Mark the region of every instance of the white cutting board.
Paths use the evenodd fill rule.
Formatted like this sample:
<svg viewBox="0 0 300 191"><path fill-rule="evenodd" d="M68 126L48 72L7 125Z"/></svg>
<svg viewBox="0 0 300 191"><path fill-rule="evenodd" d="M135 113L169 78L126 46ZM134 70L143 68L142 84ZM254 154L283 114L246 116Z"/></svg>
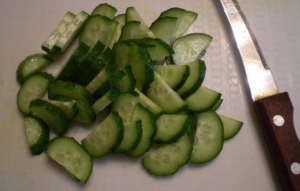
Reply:
<svg viewBox="0 0 300 191"><path fill-rule="evenodd" d="M226 142L223 150L218 158L212 162L204 165L186 165L173 177L164 178L151 176L142 169L140 160L131 159L125 156L113 155L102 159L94 160L94 167L92 175L86 186L73 180L67 173L44 154L32 157L28 149L22 120L15 103L16 95L19 88L15 74L17 66L24 58L30 54L41 52L40 46L57 24L66 11L78 13L82 10L89 12L101 2L94 0L51 0L46 1L36 0L1 0L0 5L0 120L0 191L30 191L41 190L45 191L62 190L66 191L70 190L133 191L163 191L167 190L178 191L186 190L191 191L203 190L208 191L271 191L280 190L280 186L260 128L257 123L249 97L243 70L240 66L241 62L231 38L231 33L222 11L218 0L155 0L147 1L113 0L107 1L118 8L119 13L123 13L128 6L135 6L149 25L164 10L173 7L180 7L194 11L199 14L198 19L191 28L190 32L204 32L212 35L214 39L204 58L208 68L204 84L222 93L225 100L219 112L244 121L244 126L238 135L231 140ZM300 115L300 35L299 13L300 3L296 0L239 0L240 4L246 15L257 37L267 61L274 73L281 90L288 90L294 104L296 116ZM67 53L62 56L55 56L56 62L47 70L55 75L75 47L76 42ZM71 129L66 135L75 137L79 142L91 129L77 126ZM296 118L295 123L297 132L300 136L300 119Z"/></svg>

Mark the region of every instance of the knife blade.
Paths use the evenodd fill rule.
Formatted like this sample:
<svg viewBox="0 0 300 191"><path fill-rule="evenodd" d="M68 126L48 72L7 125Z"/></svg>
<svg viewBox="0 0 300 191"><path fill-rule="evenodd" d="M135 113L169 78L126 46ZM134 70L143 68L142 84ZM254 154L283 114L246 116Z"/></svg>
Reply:
<svg viewBox="0 0 300 191"><path fill-rule="evenodd" d="M230 25L235 38L238 50L241 56L252 98L254 105L255 111L261 125L264 134L276 168L284 190L287 191L300 191L300 143L294 128L293 119L293 106L291 101L287 92L280 93L270 69L266 63L259 45L241 8L236 0L220 0L221 3Z"/></svg>

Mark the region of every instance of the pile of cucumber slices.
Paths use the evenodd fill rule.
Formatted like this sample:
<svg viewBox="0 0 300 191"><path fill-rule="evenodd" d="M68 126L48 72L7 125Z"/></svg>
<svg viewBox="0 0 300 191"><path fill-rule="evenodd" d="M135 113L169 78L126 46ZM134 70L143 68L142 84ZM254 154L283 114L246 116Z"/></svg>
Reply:
<svg viewBox="0 0 300 191"><path fill-rule="evenodd" d="M142 157L142 165L149 173L159 176L166 176L175 174L178 169L188 163L206 163L217 157L222 150L224 141L231 138L237 134L244 123L216 113L223 100L220 93L202 85L206 72L206 65L202 58L212 40L211 36L201 33L185 34L197 17L197 13L179 8L172 8L165 11L148 27L134 7L127 8L126 13L115 16L117 9L109 4L99 4L90 15L83 11L77 15L70 12L66 13L59 24L42 46L47 53L64 52L79 34L79 44L56 77L42 71L54 61L46 54L34 54L27 57L19 66L17 70L17 78L21 86L17 96L17 104L20 111L25 115L24 120L25 128L30 150L34 156L43 152L61 165L74 177L85 184L91 175L93 164L93 158L99 158L112 153L124 154L130 157ZM96 116L106 109L110 111L106 118L79 143L73 138L63 136L68 131L70 122L74 120L82 123L91 124L96 120ZM50 129L57 137L49 141L49 133ZM157 146L148 153L154 143ZM48 99L44 98L47 91Z"/></svg>

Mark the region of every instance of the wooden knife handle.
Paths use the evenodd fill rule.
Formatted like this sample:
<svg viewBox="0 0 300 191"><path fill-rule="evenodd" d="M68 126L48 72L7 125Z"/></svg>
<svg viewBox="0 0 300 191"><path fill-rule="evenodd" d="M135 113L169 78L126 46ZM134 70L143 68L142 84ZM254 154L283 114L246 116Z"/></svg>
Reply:
<svg viewBox="0 0 300 191"><path fill-rule="evenodd" d="M273 160L285 191L300 191L300 143L294 128L293 118L293 114L294 110L291 101L287 92L285 92L270 97L261 99L254 102L255 110L258 117L270 150L272 155Z"/></svg>

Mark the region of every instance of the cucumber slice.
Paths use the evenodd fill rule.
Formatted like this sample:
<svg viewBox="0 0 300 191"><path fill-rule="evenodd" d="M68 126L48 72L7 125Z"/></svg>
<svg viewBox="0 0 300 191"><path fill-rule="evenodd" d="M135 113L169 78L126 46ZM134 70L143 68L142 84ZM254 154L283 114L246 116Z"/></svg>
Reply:
<svg viewBox="0 0 300 191"><path fill-rule="evenodd" d="M71 120L77 116L79 112L78 109L77 104L76 106L76 101L66 102L68 101L61 101L45 100L52 104L61 109L65 116L68 120Z"/></svg>
<svg viewBox="0 0 300 191"><path fill-rule="evenodd" d="M121 91L119 92L124 92L133 91L135 88L136 81L133 75L132 71L132 67L130 66L125 66L124 70L126 75L116 84L116 87Z"/></svg>
<svg viewBox="0 0 300 191"><path fill-rule="evenodd" d="M149 150L153 142L153 138L156 133L157 129L155 121L155 117L148 109L144 108L141 104L137 104L134 109L132 116L132 121L142 120L142 127L143 131L142 134L142 138L140 142L135 149L126 153L129 156L134 157L138 157L142 155Z"/></svg>
<svg viewBox="0 0 300 191"><path fill-rule="evenodd" d="M221 94L220 93L206 87L202 86L196 91L196 92L185 99L186 103L190 106L189 107L188 109L194 112L201 112L209 110L217 103L221 96Z"/></svg>
<svg viewBox="0 0 300 191"><path fill-rule="evenodd" d="M202 84L204 80L206 72L206 67L205 62L201 60L198 60L193 62L188 64L188 65L190 68L190 74L182 87L176 91L182 98L186 98L196 92Z"/></svg>
<svg viewBox="0 0 300 191"><path fill-rule="evenodd" d="M47 126L40 120L36 117L32 116L25 116L24 118L24 122L26 134L30 150L32 155L37 155L42 153L47 145L49 140L49 131Z"/></svg>
<svg viewBox="0 0 300 191"><path fill-rule="evenodd" d="M123 26L121 35L119 41L122 41L130 39L138 39L140 35L139 36L140 32L140 28L141 22L137 21L132 21L128 22Z"/></svg>
<svg viewBox="0 0 300 191"><path fill-rule="evenodd" d="M49 127L59 136L64 134L68 129L68 120L65 116L61 109L54 105L44 100L36 99L31 102L29 107L32 112L44 121L47 125Z"/></svg>
<svg viewBox="0 0 300 191"><path fill-rule="evenodd" d="M105 3L101 4L100 4L93 10L92 15L97 15L97 14L108 17L108 18L113 19L118 10L116 8L109 4Z"/></svg>
<svg viewBox="0 0 300 191"><path fill-rule="evenodd" d="M110 75L113 75L110 73L113 73L116 69L113 65L109 64L107 64L103 70L86 86L86 88L89 92L93 94L94 92L108 80Z"/></svg>
<svg viewBox="0 0 300 191"><path fill-rule="evenodd" d="M122 28L125 24L125 14L121 14L117 16L113 19L119 23L117 27L112 41L109 47L112 48L115 43L118 42L121 35Z"/></svg>
<svg viewBox="0 0 300 191"><path fill-rule="evenodd" d="M51 58L43 54L32 54L34 55L27 56L19 65L17 71L17 78L18 82L22 84L23 82L31 76L39 72L40 72L50 65L53 61Z"/></svg>
<svg viewBox="0 0 300 191"><path fill-rule="evenodd" d="M194 61L198 60L203 53L201 52L204 50L208 47L211 42L213 38L210 36L206 34L202 33L194 33L178 38L173 44L173 49L175 53L173 57L174 62L178 65L184 65Z"/></svg>
<svg viewBox="0 0 300 191"><path fill-rule="evenodd" d="M111 48L111 43L113 42L115 34L117 30L117 28L119 24L117 21L113 20L113 22L111 26L109 35L108 35L106 40L105 43L107 47Z"/></svg>
<svg viewBox="0 0 300 191"><path fill-rule="evenodd" d="M119 93L120 93L118 89L113 88L112 90L111 90L103 96L96 101L93 106L93 110L94 110L96 114L101 112L102 111L108 106L118 97Z"/></svg>
<svg viewBox="0 0 300 191"><path fill-rule="evenodd" d="M164 18L159 18L155 21L154 21L150 27L150 29L154 34L156 37L162 40L168 44L170 44L174 41L175 37L175 34L177 30L177 18L175 17L162 17Z"/></svg>
<svg viewBox="0 0 300 191"><path fill-rule="evenodd" d="M157 127L158 129L156 134L154 138L154 141L160 143L171 143L176 141L186 132L188 127L191 125L191 121L190 117L186 114L180 114L176 115L172 114L162 114L157 120Z"/></svg>
<svg viewBox="0 0 300 191"><path fill-rule="evenodd" d="M42 49L47 52L49 53L53 53L55 50L54 46L63 33L65 32L69 25L74 19L76 17L73 13L69 12L67 12L63 17L59 24L51 34L48 38L42 45Z"/></svg>
<svg viewBox="0 0 300 191"><path fill-rule="evenodd" d="M211 109L211 110L215 111L219 109L219 108L222 104L223 103L223 99L219 99L213 106Z"/></svg>
<svg viewBox="0 0 300 191"><path fill-rule="evenodd" d="M61 52L65 52L65 51L70 45L78 34L82 29L87 21L89 17L89 13L88 15L85 11L83 11L79 13L68 26L66 30L62 33L60 37L56 42L54 46L54 48Z"/></svg>
<svg viewBox="0 0 300 191"><path fill-rule="evenodd" d="M193 150L191 158L191 162L194 163L205 163L210 161L217 157L221 151L223 147L224 131L222 122L218 114L217 114L213 111L207 111L209 112L202 113L197 116L197 127L195 135L195 141Z"/></svg>
<svg viewBox="0 0 300 191"><path fill-rule="evenodd" d="M138 145L142 138L142 121L138 120L140 121L134 121L126 123L124 123L124 134L123 139L121 143L118 147L114 149L114 152L125 152L129 151L133 149Z"/></svg>
<svg viewBox="0 0 300 191"><path fill-rule="evenodd" d="M176 91L177 90L181 88L184 84L189 76L190 72L190 67L187 65L157 65L159 66L154 66L155 71L159 74L172 89Z"/></svg>
<svg viewBox="0 0 300 191"><path fill-rule="evenodd" d="M167 85L167 83L163 80L161 76L155 72L155 81L150 84L150 88L147 91L147 96L154 102L158 105L167 113L177 113L187 108L187 105L175 91Z"/></svg>
<svg viewBox="0 0 300 191"><path fill-rule="evenodd" d="M129 43L121 42L119 42L114 45L113 50L115 52L114 63L117 67L122 68L123 68L128 65L129 65L130 61L131 53L131 47Z"/></svg>
<svg viewBox="0 0 300 191"><path fill-rule="evenodd" d="M141 38L146 37L150 37L155 38L155 35L153 33L148 27L139 14L134 7L128 7L126 11L126 23L132 21L139 21L141 23L140 28L140 36Z"/></svg>
<svg viewBox="0 0 300 191"><path fill-rule="evenodd" d="M46 154L51 158L61 165L78 180L81 182L86 183L88 180L92 172L93 165L93 161L91 157L74 138L66 137L59 137L52 139L46 149Z"/></svg>
<svg viewBox="0 0 300 191"><path fill-rule="evenodd" d="M150 111L157 117L163 113L164 112L162 108L155 103L146 96L136 88L135 87L135 91L139 94L139 103L149 110Z"/></svg>
<svg viewBox="0 0 300 191"><path fill-rule="evenodd" d="M112 151L112 149L117 147L121 142L123 138L123 132L124 130L122 120L119 116L117 112L111 112L102 123L87 136L82 140L82 144L86 151L92 156L96 158L99 158L104 156L108 154Z"/></svg>
<svg viewBox="0 0 300 191"><path fill-rule="evenodd" d="M85 87L79 85L74 83L61 81L57 80L49 89L48 94L49 99L51 99L58 95L65 96L71 98L75 100L79 100L85 103L90 105L94 103L94 100L92 96L89 91L87 91Z"/></svg>
<svg viewBox="0 0 300 191"><path fill-rule="evenodd" d="M21 87L18 93L17 98L17 105L20 111L24 114L28 114L31 112L29 108L29 105L31 101L36 99L38 98L42 98L45 93L52 82L53 80L53 76L49 74L45 73L39 73L37 74L32 76L27 79Z"/></svg>
<svg viewBox="0 0 300 191"><path fill-rule="evenodd" d="M243 122L235 120L235 119L222 115L219 114L221 120L223 124L224 130L224 140L227 140L232 138L239 132L243 125Z"/></svg>

